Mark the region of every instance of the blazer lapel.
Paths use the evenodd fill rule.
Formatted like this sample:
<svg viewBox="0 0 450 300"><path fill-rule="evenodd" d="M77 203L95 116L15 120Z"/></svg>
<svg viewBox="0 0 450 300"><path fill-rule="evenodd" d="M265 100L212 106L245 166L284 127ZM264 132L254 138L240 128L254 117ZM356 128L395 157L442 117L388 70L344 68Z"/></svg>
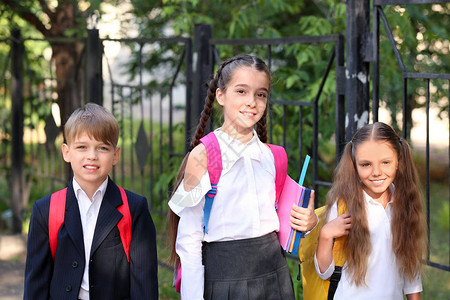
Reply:
<svg viewBox="0 0 450 300"><path fill-rule="evenodd" d="M119 222L123 215L117 210L117 207L122 204L122 201L119 189L118 188L111 179L109 179L107 188L104 195L97 220L90 254L91 256L113 228Z"/></svg>
<svg viewBox="0 0 450 300"><path fill-rule="evenodd" d="M68 187L66 199L66 204L64 222L65 226L68 233L74 244L75 248L79 251L80 255L84 257L84 243L82 226L81 222L80 213L77 200L75 196L72 184L72 180Z"/></svg>

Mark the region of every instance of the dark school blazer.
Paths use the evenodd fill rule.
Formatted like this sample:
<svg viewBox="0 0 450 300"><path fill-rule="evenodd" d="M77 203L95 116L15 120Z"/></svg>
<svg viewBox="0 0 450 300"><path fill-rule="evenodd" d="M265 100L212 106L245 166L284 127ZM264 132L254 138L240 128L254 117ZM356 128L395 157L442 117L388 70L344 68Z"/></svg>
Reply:
<svg viewBox="0 0 450 300"><path fill-rule="evenodd" d="M132 236L130 246L130 262L128 263L123 247L117 225L122 215L116 208L122 204L122 200L119 189L112 180L108 178L108 185L100 209L94 233L90 255L89 268L90 300L158 299L156 236L155 227L149 212L147 202L145 198L126 190L132 222ZM85 264L85 256L83 234L78 203L75 196L71 179L67 192L65 215L65 220L58 233L58 243L54 263L51 253L48 237L48 219L50 199L51 194L34 202L29 228L25 274L24 300L52 299L63 300L77 299L82 280Z"/></svg>

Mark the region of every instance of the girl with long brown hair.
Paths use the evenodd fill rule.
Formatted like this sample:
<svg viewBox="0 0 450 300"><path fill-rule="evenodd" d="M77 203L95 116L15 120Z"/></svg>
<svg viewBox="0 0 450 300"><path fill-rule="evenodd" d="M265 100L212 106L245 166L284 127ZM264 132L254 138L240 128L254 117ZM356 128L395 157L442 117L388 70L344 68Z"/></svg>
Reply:
<svg viewBox="0 0 450 300"><path fill-rule="evenodd" d="M421 277L421 261L424 250L426 230L418 179L408 143L402 138L388 125L378 122L364 126L358 130L352 139L346 146L342 157L336 170L333 185L327 196L327 223L321 229L315 258L316 270L322 279L329 278L334 270L334 260L332 254L333 242L336 237L346 236L345 248L346 262L343 267L341 277L333 299L381 299L402 300L404 293L408 300L419 299L422 290ZM344 215L337 216L337 201L344 201L348 210Z"/></svg>
<svg viewBox="0 0 450 300"><path fill-rule="evenodd" d="M169 201L170 229L172 240L172 262L176 265L181 261L182 278L181 283L181 299L187 299L295 299L292 282L284 255L276 234L279 228L279 222L274 205L275 201L275 173L274 158L270 149L265 143L267 139L267 112L270 89L270 72L266 64L259 58L248 55L239 55L224 61L218 69L214 79L210 82L203 112L191 145L192 150L183 161L178 176L179 185ZM207 169L207 160L218 157L207 157L205 146L198 141L203 137L215 99L223 110L223 125L214 131L218 141L223 166L206 231L204 218L205 194L212 188ZM312 208L307 209L294 207L291 213L294 228L303 231L309 230L318 222Z"/></svg>

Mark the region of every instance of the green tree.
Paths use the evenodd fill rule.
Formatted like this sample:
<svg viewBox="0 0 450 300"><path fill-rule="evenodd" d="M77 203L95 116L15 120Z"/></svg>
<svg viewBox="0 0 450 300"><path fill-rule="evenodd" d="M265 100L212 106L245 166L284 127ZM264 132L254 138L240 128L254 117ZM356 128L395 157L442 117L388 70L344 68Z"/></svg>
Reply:
<svg viewBox="0 0 450 300"><path fill-rule="evenodd" d="M70 0L60 0L56 1L46 0L24 0L20 1L10 0L0 0L0 4L3 12L2 16L10 21L9 27L10 29L19 27L19 22L16 17L19 17L41 34L41 37L49 41L52 51L52 59L54 60L55 72L57 82L56 87L56 91L58 95L58 104L60 109L62 124L67 119L71 112L81 104L82 79L80 69L80 64L82 57L83 45L77 38L84 37L86 30L86 24L87 20L94 12L98 12L101 0L82 1Z"/></svg>
<svg viewBox="0 0 450 300"><path fill-rule="evenodd" d="M384 12L395 39L396 46L400 53L407 72L436 73L450 73L449 39L450 33L450 28L442 25L450 22L450 3L445 4L410 5L402 6L393 5L384 7ZM402 112L402 103L401 99L402 89L401 69L389 41L383 24L380 23L380 59L382 66L380 73L380 99L390 112L393 126L400 132L401 127L398 123L396 116ZM421 99L425 94L425 80L408 80L407 98L409 109L406 116L408 123L413 125L411 109L422 107L426 104ZM448 99L445 92L447 81L432 80L432 84L438 88L431 98L435 103L439 103L440 117L444 117L448 107Z"/></svg>

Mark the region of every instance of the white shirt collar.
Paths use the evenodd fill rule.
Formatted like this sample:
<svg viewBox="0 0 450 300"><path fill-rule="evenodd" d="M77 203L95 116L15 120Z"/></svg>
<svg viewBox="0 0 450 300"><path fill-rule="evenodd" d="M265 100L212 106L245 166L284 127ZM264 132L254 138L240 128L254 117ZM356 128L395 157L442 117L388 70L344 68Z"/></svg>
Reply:
<svg viewBox="0 0 450 300"><path fill-rule="evenodd" d="M363 190L363 193L365 201L369 204L371 203L374 204L381 204L375 200L370 196ZM389 186L388 190L389 189L390 190L391 198L387 204L386 208L391 205L392 205L393 197L394 191L395 193L395 187L393 183Z"/></svg>
<svg viewBox="0 0 450 300"><path fill-rule="evenodd" d="M253 130L253 135L252 139L245 144L234 138L219 128L214 131L214 132L221 145L222 156L227 157L230 161L235 161L243 156L260 161L261 159L260 155L261 151L260 145L264 145L259 139L257 134L255 130Z"/></svg>
<svg viewBox="0 0 450 300"><path fill-rule="evenodd" d="M102 199L106 191L107 186L108 182L108 178L105 179L105 180L96 191L93 196L93 199L95 199L99 196L101 200ZM87 197L87 195L85 192L78 183L75 178L74 176L72 182L75 195L78 201L80 198L79 193L84 193Z"/></svg>

